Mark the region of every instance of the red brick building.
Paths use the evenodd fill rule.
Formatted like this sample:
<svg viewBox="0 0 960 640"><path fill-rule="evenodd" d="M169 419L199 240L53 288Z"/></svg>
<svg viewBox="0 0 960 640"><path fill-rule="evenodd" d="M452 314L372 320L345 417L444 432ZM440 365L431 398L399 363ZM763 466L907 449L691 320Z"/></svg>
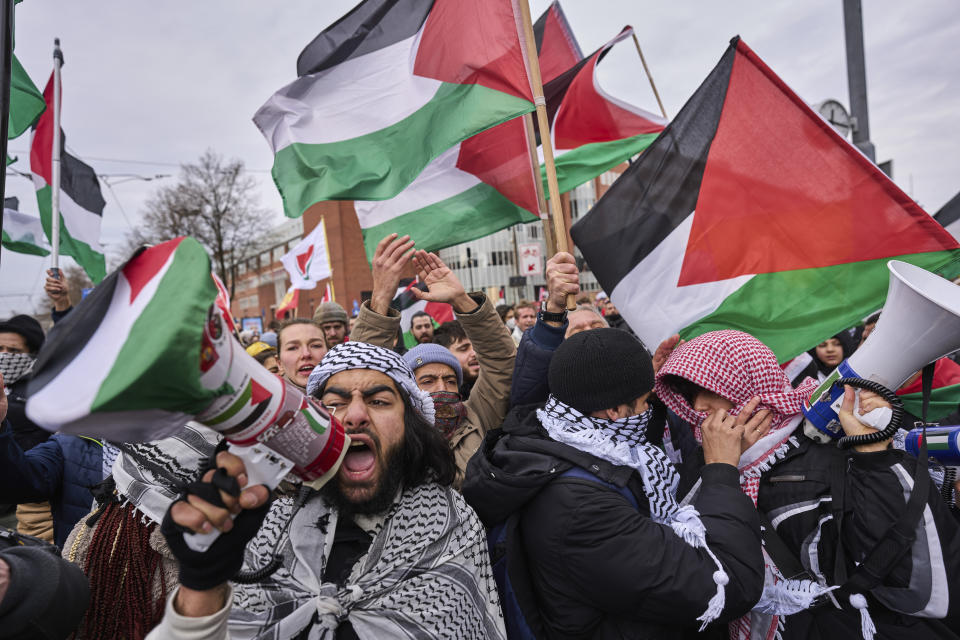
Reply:
<svg viewBox="0 0 960 640"><path fill-rule="evenodd" d="M365 254L361 231L352 202L326 201L311 206L300 219L288 220L267 232L256 242L254 250L249 256L232 267L236 283L232 301L232 310L236 318L261 317L265 325L275 317L275 312L290 284L290 280L280 260L302 237L311 232L323 218L325 224L333 277L331 278L336 301L351 312L354 299L359 303L370 295L372 278ZM316 289L301 291L296 317L311 317L323 296L327 282L321 282Z"/></svg>

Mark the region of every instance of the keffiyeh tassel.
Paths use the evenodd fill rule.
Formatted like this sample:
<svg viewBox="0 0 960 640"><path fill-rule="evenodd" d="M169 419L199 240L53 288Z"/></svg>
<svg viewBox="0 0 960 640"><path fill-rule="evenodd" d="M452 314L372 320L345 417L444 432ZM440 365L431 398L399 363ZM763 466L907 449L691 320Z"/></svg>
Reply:
<svg viewBox="0 0 960 640"><path fill-rule="evenodd" d="M657 447L647 442L646 429L653 412L649 409L643 413L614 421L586 416L572 407L561 402L551 395L543 409L537 411L537 416L550 438L617 465L631 467L639 473L649 505L650 515L654 521L668 526L691 547L704 549L717 567L712 576L717 588L705 611L697 620L702 621L701 631L721 614L725 604L725 586L730 580L720 562L706 543L706 530L696 509L691 505L679 506L674 496L680 479L669 458Z"/></svg>

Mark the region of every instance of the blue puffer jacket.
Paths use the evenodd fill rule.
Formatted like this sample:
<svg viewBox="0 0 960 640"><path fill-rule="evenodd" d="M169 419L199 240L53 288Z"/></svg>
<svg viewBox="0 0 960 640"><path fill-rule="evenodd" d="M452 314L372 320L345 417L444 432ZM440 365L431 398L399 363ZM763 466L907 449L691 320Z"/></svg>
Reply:
<svg viewBox="0 0 960 640"><path fill-rule="evenodd" d="M74 524L91 511L93 500L91 488L103 480L102 465L102 446L94 440L59 434L25 452L13 440L8 421L4 421L0 437L0 502L13 503L50 501L54 527L54 541L61 549Z"/></svg>

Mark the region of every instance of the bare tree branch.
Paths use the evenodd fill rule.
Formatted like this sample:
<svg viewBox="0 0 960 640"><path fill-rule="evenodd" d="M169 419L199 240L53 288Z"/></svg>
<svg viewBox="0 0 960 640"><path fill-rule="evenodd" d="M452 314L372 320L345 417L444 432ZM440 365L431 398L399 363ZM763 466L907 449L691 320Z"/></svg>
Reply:
<svg viewBox="0 0 960 640"><path fill-rule="evenodd" d="M139 244L155 244L177 237L187 235L194 237L210 251L214 269L232 293L234 286L229 268L235 259L245 258L255 231L269 215L260 205L255 195L256 180L244 172L244 166L241 160L226 160L212 150L208 150L194 163L182 165L179 179L175 185L160 187L147 203L142 225L127 236L130 253Z"/></svg>

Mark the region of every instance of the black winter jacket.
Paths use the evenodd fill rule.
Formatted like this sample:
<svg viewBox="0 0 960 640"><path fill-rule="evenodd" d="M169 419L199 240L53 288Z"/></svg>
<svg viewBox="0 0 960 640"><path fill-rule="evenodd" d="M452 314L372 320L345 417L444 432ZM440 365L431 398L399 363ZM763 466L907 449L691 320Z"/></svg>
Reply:
<svg viewBox="0 0 960 640"><path fill-rule="evenodd" d="M547 438L537 419L532 405L512 409L501 430L491 431L470 463L462 493L488 527L505 520L512 512L519 511L519 554L525 557L533 598L517 597L529 620L529 607L537 607L533 617L542 621L545 638L676 638L696 630L715 588L712 575L717 567L705 552L687 545L669 528L650 519L640 476L630 467L617 466ZM702 492L696 505L707 530L708 543L730 576L722 620L737 618L752 607L762 592L763 572L758 518L751 502L739 489L737 470L730 465L716 464L701 468ZM607 482L630 489L641 505L639 512L622 495L592 481L559 476L573 465L583 467ZM511 570L511 582L523 584Z"/></svg>
<svg viewBox="0 0 960 640"><path fill-rule="evenodd" d="M897 449L865 453L839 450L834 444L819 445L796 433L801 446L792 449L761 477L757 508L768 517L778 535L810 574L830 585L837 585L861 562L904 511L912 486L917 459ZM878 638L955 638L960 604L960 530L931 482L923 522L918 524L916 540L911 549L878 588L868 595L869 612L878 629ZM785 618L784 640L859 637L860 614L845 602L843 611L829 604ZM843 495L831 490L831 477L843 477ZM842 472L831 475L831 466L839 462ZM843 556L838 564L837 553L842 544ZM842 511L836 509L835 498L842 503ZM838 513L842 524L837 532Z"/></svg>

